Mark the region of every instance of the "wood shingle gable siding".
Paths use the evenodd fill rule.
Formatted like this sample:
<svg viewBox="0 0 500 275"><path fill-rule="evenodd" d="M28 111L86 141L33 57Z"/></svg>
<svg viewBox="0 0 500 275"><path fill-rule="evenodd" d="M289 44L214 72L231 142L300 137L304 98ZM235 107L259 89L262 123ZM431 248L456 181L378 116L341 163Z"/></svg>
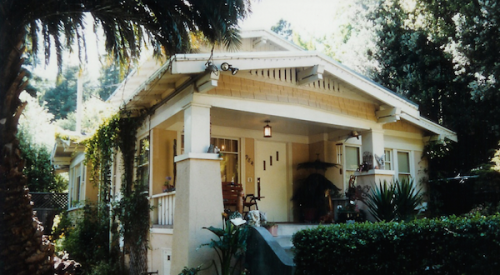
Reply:
<svg viewBox="0 0 500 275"><path fill-rule="evenodd" d="M314 108L352 116L373 121L377 121L375 114L376 109L376 105L372 103L345 98L332 94L316 92L304 89L264 82L243 78L221 75L217 87L209 91L208 94L215 95L267 101L294 104L307 106Z"/></svg>

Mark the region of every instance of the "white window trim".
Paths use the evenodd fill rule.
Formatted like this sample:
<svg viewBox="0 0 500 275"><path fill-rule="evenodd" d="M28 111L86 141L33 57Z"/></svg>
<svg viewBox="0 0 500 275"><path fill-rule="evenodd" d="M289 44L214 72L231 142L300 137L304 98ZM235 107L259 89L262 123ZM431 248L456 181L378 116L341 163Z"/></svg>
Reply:
<svg viewBox="0 0 500 275"><path fill-rule="evenodd" d="M394 175L394 180L399 180L399 175L401 174L399 170L399 165L398 154L399 152L408 154L409 169L410 171L408 174L413 180L415 177L414 157L413 158L414 152L411 150L403 150L393 149L393 157L396 156L396 159L393 158L393 162L395 174Z"/></svg>
<svg viewBox="0 0 500 275"><path fill-rule="evenodd" d="M86 197L86 186L87 182L86 171L86 167L84 163L85 156L82 154L73 159L70 165L69 171L69 175L70 183L68 187L69 198L68 203L68 210L78 209L83 207L82 201L85 201ZM79 191L78 193L75 185L76 183L76 179L80 176L80 182ZM75 172L78 169L80 172L78 176ZM79 197L77 199L76 196L79 192ZM72 203L76 201L75 205Z"/></svg>
<svg viewBox="0 0 500 275"><path fill-rule="evenodd" d="M357 144L343 144L342 149L342 160L343 186L343 190L347 191L347 186L349 181L349 177L347 173L349 170L349 172L353 171L355 172L360 168L352 169L348 169L346 168L347 164L347 160L346 147L349 147L358 148L358 162L362 161L362 146ZM358 165L360 164L359 162Z"/></svg>
<svg viewBox="0 0 500 275"><path fill-rule="evenodd" d="M393 171L395 171L394 162L394 153L393 155L394 149L389 148L385 148L384 151L384 155L388 154L387 153L387 151L390 155L390 159L391 169L388 169L387 166L387 160L386 163L383 165L385 165L384 170Z"/></svg>

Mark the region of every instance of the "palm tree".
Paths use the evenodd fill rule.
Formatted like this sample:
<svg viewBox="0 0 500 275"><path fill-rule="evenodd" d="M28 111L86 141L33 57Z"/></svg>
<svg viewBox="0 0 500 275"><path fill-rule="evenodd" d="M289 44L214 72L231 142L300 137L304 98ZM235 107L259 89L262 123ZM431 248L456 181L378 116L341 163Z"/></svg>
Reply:
<svg viewBox="0 0 500 275"><path fill-rule="evenodd" d="M134 61L139 56L144 40L150 43L156 56L189 51L190 32L201 33L206 40L213 43L220 41L227 47L235 46L239 42L238 21L246 16L250 7L250 0L62 0L1 0L0 5L0 217L0 270L2 274L53 274L51 259L53 252L48 243L42 241L40 226L35 222L26 185L26 179L22 172L24 163L20 156L16 135L19 116L26 104L19 100L19 95L28 85L28 70L23 66L27 63L37 63L36 56L42 42L46 59L50 56L52 46L55 50L59 69L61 72L63 51L75 43L78 47L81 61L85 58L85 16L91 16L94 26L103 28L106 50L124 64Z"/></svg>

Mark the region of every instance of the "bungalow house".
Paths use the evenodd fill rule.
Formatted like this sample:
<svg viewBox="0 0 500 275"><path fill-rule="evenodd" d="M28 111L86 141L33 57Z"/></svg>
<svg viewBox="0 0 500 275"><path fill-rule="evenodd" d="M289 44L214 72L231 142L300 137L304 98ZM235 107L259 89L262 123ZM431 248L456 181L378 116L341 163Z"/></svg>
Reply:
<svg viewBox="0 0 500 275"><path fill-rule="evenodd" d="M241 183L245 193L260 194L259 209L267 213L268 221L293 222L299 219L292 197L298 181L307 175L307 170L297 169L298 164L318 160L339 164L327 170L325 176L337 186L342 194L347 190L350 176L355 175L357 184L370 185L382 179L393 180L411 176L419 184L426 176L427 161L422 158L425 143L430 140L446 138L457 141L455 133L420 116L417 105L321 54L305 51L268 30L242 31L242 44L238 52L229 52L219 49L198 53L173 55L164 65L148 60L114 92L109 101L132 111L146 108L154 111L145 121L137 136L139 153L144 155L138 164L141 172L149 182L149 195L154 209L151 214L149 270L159 270L159 274L178 274L184 266L192 267L211 262L213 255L209 249L197 249L200 244L208 242L212 236L203 226L221 226L221 213L223 209L221 182ZM167 177L172 177L171 184L175 184L175 191L163 192ZM84 186L85 177L72 177L71 184ZM366 171L359 172L359 164L367 162ZM76 159L70 167L79 172ZM213 151L214 146L221 150L221 156ZM263 134L267 125L273 131ZM115 176L119 176L120 171L114 170Z"/></svg>

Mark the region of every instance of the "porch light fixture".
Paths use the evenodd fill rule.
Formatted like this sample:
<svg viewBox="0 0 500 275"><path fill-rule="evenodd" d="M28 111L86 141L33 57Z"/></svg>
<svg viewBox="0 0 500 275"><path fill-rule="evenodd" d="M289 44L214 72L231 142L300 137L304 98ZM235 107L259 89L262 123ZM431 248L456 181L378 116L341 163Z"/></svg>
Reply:
<svg viewBox="0 0 500 275"><path fill-rule="evenodd" d="M272 137L272 129L270 125L269 127L270 120L267 120L265 121L267 125L263 127L264 131L264 136L265 138L269 138Z"/></svg>
<svg viewBox="0 0 500 275"><path fill-rule="evenodd" d="M238 68L234 67L230 64L227 63L227 62L223 62L225 63L222 63L220 67L222 71L226 71L231 70L232 75L238 74L236 73L240 70Z"/></svg>

